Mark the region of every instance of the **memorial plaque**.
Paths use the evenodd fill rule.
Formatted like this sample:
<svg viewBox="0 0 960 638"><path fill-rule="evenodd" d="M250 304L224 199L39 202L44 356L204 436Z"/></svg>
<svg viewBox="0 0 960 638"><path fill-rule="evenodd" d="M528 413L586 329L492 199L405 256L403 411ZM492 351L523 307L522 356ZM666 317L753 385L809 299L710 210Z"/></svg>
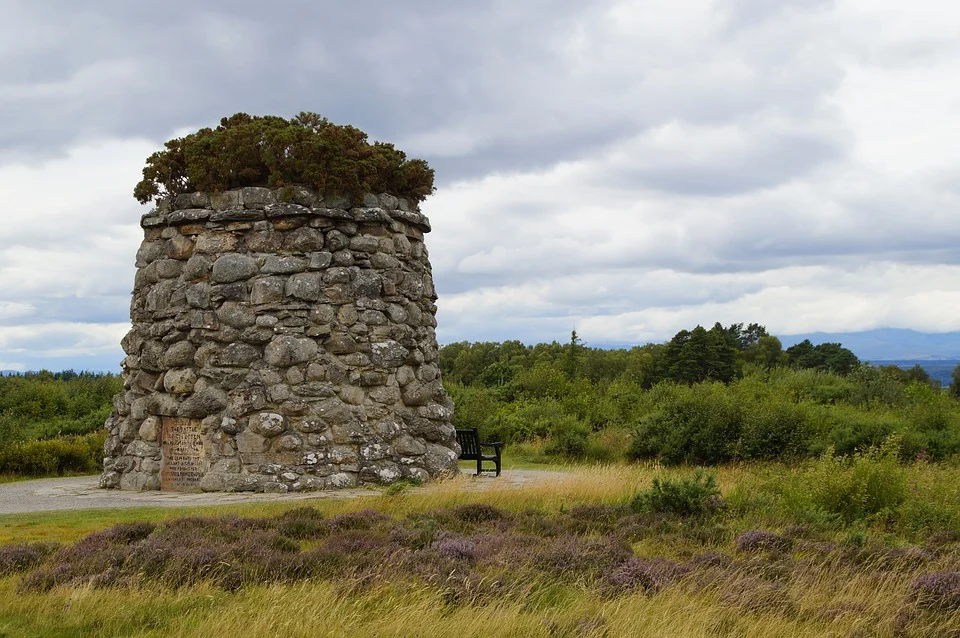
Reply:
<svg viewBox="0 0 960 638"><path fill-rule="evenodd" d="M201 432L201 421L195 419L163 417L161 439L162 460L160 481L162 490L181 491L189 491L198 489L206 470L203 438Z"/></svg>

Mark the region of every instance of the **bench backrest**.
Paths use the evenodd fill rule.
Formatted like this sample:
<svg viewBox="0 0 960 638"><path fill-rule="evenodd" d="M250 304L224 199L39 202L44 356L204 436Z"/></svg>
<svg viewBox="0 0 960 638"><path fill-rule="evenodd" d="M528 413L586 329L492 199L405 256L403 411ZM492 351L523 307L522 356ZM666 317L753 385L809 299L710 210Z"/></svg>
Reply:
<svg viewBox="0 0 960 638"><path fill-rule="evenodd" d="M475 458L480 455L479 436L477 427L470 429L456 430L457 441L461 448L460 458L468 459Z"/></svg>

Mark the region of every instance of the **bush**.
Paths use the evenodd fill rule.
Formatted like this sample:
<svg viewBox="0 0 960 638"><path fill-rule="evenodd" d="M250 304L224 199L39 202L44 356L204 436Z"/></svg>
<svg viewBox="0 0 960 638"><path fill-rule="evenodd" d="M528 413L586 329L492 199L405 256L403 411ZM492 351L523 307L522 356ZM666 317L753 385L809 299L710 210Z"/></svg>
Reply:
<svg viewBox="0 0 960 638"><path fill-rule="evenodd" d="M482 440L503 440L495 427L498 403L491 389L480 387L472 387L450 382L445 382L445 386L456 406L453 417L453 423L456 428L461 429L479 428Z"/></svg>
<svg viewBox="0 0 960 638"><path fill-rule="evenodd" d="M64 436L77 435L83 435L97 432L104 427L104 423L111 413L112 405L108 404L98 409L78 418L60 418L39 424L33 428L35 438L44 439L50 439Z"/></svg>
<svg viewBox="0 0 960 638"><path fill-rule="evenodd" d="M314 113L302 113L289 120L274 116L261 117L238 113L222 120L216 129L204 128L195 133L165 142L165 150L154 153L147 160L142 179L134 188L134 196L143 204L157 197L169 197L195 191L218 192L237 187L260 186L278 187L295 184L309 186L324 194L334 193L351 195L356 198L367 192L386 192L420 202L433 192L434 172L423 159L407 160L405 154L390 144L368 143L366 133L351 126L339 126Z"/></svg>
<svg viewBox="0 0 960 638"><path fill-rule="evenodd" d="M895 436L890 438L879 448L857 454L849 458L835 455L831 449L810 467L793 487L793 499L795 504L803 504L839 517L847 523L883 514L892 516L907 497L907 475L899 463L900 438Z"/></svg>
<svg viewBox="0 0 960 638"><path fill-rule="evenodd" d="M616 427L610 427L591 433L587 438L587 445L585 453L586 459L595 462L615 462L625 460L625 454L631 442L630 432Z"/></svg>
<svg viewBox="0 0 960 638"><path fill-rule="evenodd" d="M741 409L738 401L725 385L718 383L701 383L693 386L665 385L657 386L654 391L658 409L642 418L635 430L628 455L632 459L657 458L668 464L691 463L716 464L731 460L741 429Z"/></svg>
<svg viewBox="0 0 960 638"><path fill-rule="evenodd" d="M732 389L738 394L741 411L740 435L735 448L735 457L747 460L765 460L802 458L806 456L812 438L813 430L812 406L788 402L781 396L774 394L764 387L758 392L747 392L741 384Z"/></svg>
<svg viewBox="0 0 960 638"><path fill-rule="evenodd" d="M103 449L106 432L100 432L81 436L62 437L54 439L38 440L10 443L0 448L0 474L35 477L62 475L66 473L96 473L102 469Z"/></svg>
<svg viewBox="0 0 960 638"><path fill-rule="evenodd" d="M561 421L569 417L557 400L550 398L521 400L505 405L498 411L496 424L491 424L487 433L481 432L482 437L507 443L514 443L528 441L549 436Z"/></svg>
<svg viewBox="0 0 960 638"><path fill-rule="evenodd" d="M692 476L675 480L654 478L651 490L637 493L632 500L630 506L636 512L672 514L683 516L698 516L710 513L716 509L720 493L717 487L716 476L698 469Z"/></svg>
<svg viewBox="0 0 960 638"><path fill-rule="evenodd" d="M551 429L551 439L545 450L545 454L575 459L583 458L586 453L588 446L588 438L591 432L590 427L572 415L563 415L554 422Z"/></svg>
<svg viewBox="0 0 960 638"><path fill-rule="evenodd" d="M818 441L813 444L811 452L821 455L831 449L837 454L843 456L852 455L857 451L879 446L892 435L902 429L903 423L901 419L887 411L870 411L846 405L837 405L825 410L822 414L822 425L824 432Z"/></svg>

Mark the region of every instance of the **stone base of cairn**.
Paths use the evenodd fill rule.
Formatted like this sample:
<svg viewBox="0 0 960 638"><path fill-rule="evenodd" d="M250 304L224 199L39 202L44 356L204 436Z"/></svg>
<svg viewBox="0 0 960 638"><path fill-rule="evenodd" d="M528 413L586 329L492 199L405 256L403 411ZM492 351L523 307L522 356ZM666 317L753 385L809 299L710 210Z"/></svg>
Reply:
<svg viewBox="0 0 960 638"><path fill-rule="evenodd" d="M145 238L137 254L137 271L131 307L132 329L122 341L124 390L105 426L109 429L101 488L281 492L347 487L364 483L387 484L403 479L421 481L456 473L458 452L452 420L453 404L441 385L435 329L436 297L424 237L430 222L404 200L388 195L366 195L359 207L346 198L323 198L305 188L266 189L250 187L217 194L192 193L166 200L141 220Z"/></svg>

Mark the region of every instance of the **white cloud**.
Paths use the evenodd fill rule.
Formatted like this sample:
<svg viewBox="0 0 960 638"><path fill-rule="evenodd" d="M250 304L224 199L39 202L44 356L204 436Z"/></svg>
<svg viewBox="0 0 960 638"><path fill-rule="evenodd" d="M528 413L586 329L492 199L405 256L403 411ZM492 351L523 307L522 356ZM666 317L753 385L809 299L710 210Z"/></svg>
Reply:
<svg viewBox="0 0 960 638"><path fill-rule="evenodd" d="M127 322L108 324L84 323L56 323L13 326L0 326L0 351L4 352L5 356L14 355L21 357L40 358L90 357L116 353L120 341L129 329L131 325Z"/></svg>

